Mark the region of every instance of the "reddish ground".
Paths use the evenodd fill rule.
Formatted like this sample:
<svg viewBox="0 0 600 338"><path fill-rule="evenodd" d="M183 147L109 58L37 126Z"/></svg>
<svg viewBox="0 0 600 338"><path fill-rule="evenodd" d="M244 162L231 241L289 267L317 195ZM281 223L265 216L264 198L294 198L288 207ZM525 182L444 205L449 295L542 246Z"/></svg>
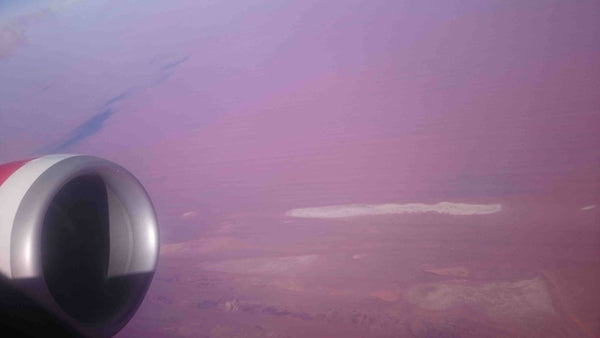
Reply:
<svg viewBox="0 0 600 338"><path fill-rule="evenodd" d="M222 221L215 230L198 239L163 245L159 269L146 301L121 336L268 337L481 337L528 336L543 337L595 337L600 335L600 290L597 283L600 276L599 209L583 210L566 206L550 208L523 204L521 200L515 200L494 215L460 216L433 214L371 216L328 220L298 219L282 216L239 215Z"/></svg>

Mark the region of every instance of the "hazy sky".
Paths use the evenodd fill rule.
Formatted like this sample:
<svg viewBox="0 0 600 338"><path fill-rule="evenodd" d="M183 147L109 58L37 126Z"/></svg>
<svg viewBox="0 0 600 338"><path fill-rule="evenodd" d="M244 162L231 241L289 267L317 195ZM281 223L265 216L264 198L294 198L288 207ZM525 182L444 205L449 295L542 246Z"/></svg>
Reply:
<svg viewBox="0 0 600 338"><path fill-rule="evenodd" d="M51 152L88 153L113 159L131 170L150 188L164 222L192 209L213 214L267 204L278 210L352 203L483 201L500 204L504 197L523 194L551 195L589 206L598 202L600 158L600 1L236 1L39 1L24 5L0 3L0 162Z"/></svg>

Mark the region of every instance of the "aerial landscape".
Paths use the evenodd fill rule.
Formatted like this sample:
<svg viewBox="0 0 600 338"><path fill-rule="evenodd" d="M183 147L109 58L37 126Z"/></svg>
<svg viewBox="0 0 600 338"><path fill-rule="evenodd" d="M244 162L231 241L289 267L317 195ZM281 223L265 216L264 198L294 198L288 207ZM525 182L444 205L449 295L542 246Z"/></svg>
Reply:
<svg viewBox="0 0 600 338"><path fill-rule="evenodd" d="M107 158L132 171L149 191L160 223L160 259L151 287L138 312L118 337L600 337L600 95L600 1L321 1L185 1L42 0L25 3L0 2L0 163L51 153L81 153Z"/></svg>

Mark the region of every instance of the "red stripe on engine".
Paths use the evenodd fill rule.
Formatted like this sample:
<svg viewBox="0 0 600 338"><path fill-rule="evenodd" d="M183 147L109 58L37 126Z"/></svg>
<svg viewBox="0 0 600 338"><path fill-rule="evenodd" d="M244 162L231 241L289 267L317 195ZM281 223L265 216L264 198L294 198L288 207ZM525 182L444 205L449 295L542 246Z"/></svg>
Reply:
<svg viewBox="0 0 600 338"><path fill-rule="evenodd" d="M1 165L0 166L0 185L1 185L16 171L28 162L32 160L30 159L26 159L28 160L22 160L8 163Z"/></svg>

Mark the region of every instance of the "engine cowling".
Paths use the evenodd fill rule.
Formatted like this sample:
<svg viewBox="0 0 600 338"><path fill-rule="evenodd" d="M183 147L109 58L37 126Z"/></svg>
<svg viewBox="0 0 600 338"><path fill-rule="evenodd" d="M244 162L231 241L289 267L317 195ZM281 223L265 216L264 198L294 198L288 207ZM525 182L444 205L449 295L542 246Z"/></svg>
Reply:
<svg viewBox="0 0 600 338"><path fill-rule="evenodd" d="M120 330L131 318L139 306L151 282L158 261L159 239L157 220L151 201L143 187L131 173L114 163L96 157L77 155L49 155L38 158L0 165L0 325L11 332L48 335L51 331L84 336L111 336Z"/></svg>

